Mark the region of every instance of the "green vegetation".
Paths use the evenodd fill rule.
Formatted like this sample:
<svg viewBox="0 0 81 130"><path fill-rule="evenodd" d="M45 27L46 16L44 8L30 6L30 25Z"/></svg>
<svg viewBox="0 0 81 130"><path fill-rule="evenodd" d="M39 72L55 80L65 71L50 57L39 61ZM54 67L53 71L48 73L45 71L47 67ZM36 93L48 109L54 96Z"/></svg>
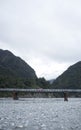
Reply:
<svg viewBox="0 0 81 130"><path fill-rule="evenodd" d="M46 78L40 78L38 79L38 77L36 80L36 84L39 86L41 86L39 87L45 89L50 88L50 83L49 82L44 79Z"/></svg>

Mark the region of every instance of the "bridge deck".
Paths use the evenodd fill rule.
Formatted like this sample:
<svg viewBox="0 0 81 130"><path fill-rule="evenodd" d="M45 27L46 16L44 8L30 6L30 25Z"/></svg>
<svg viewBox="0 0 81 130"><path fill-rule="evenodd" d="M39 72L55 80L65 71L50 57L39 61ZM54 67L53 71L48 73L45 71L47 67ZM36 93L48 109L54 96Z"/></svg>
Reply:
<svg viewBox="0 0 81 130"><path fill-rule="evenodd" d="M52 92L50 93L55 92L81 92L81 89L23 89L9 88L0 88L0 91L3 92L7 91L8 92L14 92L12 91L21 92Z"/></svg>

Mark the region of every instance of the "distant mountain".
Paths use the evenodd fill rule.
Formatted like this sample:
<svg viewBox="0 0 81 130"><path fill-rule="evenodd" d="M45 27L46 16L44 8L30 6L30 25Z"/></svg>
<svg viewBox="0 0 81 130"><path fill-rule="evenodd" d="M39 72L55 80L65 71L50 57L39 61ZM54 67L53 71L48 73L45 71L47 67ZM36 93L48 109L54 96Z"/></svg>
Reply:
<svg viewBox="0 0 81 130"><path fill-rule="evenodd" d="M53 83L55 79L51 79L47 81L50 83L51 85Z"/></svg>
<svg viewBox="0 0 81 130"><path fill-rule="evenodd" d="M80 88L81 90L81 61L71 66L61 75L53 82L52 87L53 88L63 88L66 89L64 88L71 89L75 89Z"/></svg>

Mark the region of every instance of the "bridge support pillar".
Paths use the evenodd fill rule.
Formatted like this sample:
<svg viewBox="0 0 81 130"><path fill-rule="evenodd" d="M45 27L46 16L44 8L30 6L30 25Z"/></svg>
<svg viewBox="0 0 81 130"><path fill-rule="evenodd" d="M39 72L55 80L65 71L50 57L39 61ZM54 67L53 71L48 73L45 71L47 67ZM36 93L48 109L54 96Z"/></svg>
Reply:
<svg viewBox="0 0 81 130"><path fill-rule="evenodd" d="M18 100L18 92L15 92L14 90L12 97L13 96L14 101L15 100Z"/></svg>
<svg viewBox="0 0 81 130"><path fill-rule="evenodd" d="M68 96L66 92L64 92L64 101L68 101Z"/></svg>

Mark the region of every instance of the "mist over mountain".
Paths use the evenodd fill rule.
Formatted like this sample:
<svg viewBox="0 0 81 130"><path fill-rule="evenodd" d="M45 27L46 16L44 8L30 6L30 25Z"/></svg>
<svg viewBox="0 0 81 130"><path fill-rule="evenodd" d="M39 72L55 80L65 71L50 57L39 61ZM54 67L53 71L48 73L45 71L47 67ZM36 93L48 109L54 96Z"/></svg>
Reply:
<svg viewBox="0 0 81 130"><path fill-rule="evenodd" d="M54 81L56 79L51 79L47 81L50 83L50 86Z"/></svg>
<svg viewBox="0 0 81 130"><path fill-rule="evenodd" d="M75 89L80 88L81 90L81 61L80 61L75 64L71 66L61 75L53 82L52 87L53 88L58 88L62 89L60 88L69 89Z"/></svg>

